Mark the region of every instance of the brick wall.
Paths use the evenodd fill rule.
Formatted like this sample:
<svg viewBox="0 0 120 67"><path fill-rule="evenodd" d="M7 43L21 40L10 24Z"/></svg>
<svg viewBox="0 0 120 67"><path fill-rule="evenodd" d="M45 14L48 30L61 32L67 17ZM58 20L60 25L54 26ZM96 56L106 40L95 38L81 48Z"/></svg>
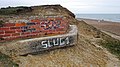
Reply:
<svg viewBox="0 0 120 67"><path fill-rule="evenodd" d="M68 22L67 20L63 20L63 18L45 18L44 20L42 19L32 19L28 21L30 22L23 22L9 23L5 23L1 26L3 27L0 27L0 41L12 40L21 38L36 37L42 35L58 34L63 34L67 31L68 27Z"/></svg>

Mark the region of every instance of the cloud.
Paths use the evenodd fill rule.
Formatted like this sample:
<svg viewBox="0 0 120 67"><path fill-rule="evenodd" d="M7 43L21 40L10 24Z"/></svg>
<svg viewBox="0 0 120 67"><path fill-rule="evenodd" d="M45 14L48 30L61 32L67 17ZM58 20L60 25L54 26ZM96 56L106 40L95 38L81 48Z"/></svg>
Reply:
<svg viewBox="0 0 120 67"><path fill-rule="evenodd" d="M72 11L72 12L77 13L117 13L115 12L120 13L120 3L119 5L120 1L120 0L0 0L0 7L13 6L23 6L21 5L26 6L40 5L53 4L60 4L65 7Z"/></svg>

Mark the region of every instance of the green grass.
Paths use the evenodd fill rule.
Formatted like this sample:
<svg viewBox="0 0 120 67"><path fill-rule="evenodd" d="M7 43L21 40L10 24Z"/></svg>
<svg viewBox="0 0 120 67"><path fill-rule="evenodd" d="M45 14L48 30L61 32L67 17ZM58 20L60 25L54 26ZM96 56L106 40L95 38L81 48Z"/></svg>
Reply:
<svg viewBox="0 0 120 67"><path fill-rule="evenodd" d="M0 11L0 15L18 15L20 13L31 12L32 10L32 8L30 7L20 6L18 7L11 7L1 8Z"/></svg>
<svg viewBox="0 0 120 67"><path fill-rule="evenodd" d="M109 38L108 39L104 39L106 40L100 42L100 43L103 47L107 48L107 50L111 52L111 53L115 55L120 59L120 41L118 40L116 40L112 38L113 39Z"/></svg>
<svg viewBox="0 0 120 67"><path fill-rule="evenodd" d="M16 12L17 14L16 9L0 9L0 14L3 15L16 14Z"/></svg>
<svg viewBox="0 0 120 67"><path fill-rule="evenodd" d="M18 67L18 64L17 64L13 62L12 61L9 56L5 55L1 53L0 54L0 61L4 67Z"/></svg>
<svg viewBox="0 0 120 67"><path fill-rule="evenodd" d="M2 20L0 20L0 26L5 22Z"/></svg>

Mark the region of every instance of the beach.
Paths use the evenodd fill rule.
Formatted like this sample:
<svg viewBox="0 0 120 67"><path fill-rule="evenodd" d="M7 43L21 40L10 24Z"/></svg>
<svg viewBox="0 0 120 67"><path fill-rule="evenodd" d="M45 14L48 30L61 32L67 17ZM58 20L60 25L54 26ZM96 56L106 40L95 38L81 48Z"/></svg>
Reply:
<svg viewBox="0 0 120 67"><path fill-rule="evenodd" d="M97 28L97 29L105 31L115 35L120 36L120 23L118 22L106 21L102 20L88 19L79 18L78 20L82 20L86 22L86 23L91 25Z"/></svg>

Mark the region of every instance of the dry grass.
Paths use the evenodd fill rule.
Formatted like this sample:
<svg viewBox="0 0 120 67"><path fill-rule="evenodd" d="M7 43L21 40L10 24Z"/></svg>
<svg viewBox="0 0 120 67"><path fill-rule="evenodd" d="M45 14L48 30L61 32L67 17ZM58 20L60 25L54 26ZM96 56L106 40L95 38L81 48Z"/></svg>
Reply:
<svg viewBox="0 0 120 67"><path fill-rule="evenodd" d="M18 64L14 63L10 58L9 56L8 58L8 56L1 53L0 54L0 67L14 67L12 66L17 67L18 67Z"/></svg>

